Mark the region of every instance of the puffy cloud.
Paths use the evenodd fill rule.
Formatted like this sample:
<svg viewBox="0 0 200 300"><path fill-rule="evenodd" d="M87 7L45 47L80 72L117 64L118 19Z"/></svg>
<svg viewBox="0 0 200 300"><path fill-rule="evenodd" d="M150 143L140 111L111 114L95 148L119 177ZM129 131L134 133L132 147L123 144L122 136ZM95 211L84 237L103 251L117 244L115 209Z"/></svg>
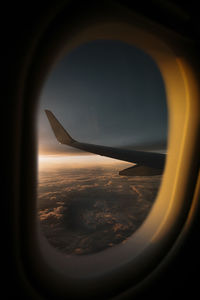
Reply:
<svg viewBox="0 0 200 300"><path fill-rule="evenodd" d="M54 218L58 220L62 218L63 212L63 206L59 206L57 207L56 207L52 209L48 209L40 210L38 214L39 214L40 220L43 221L45 220Z"/></svg>

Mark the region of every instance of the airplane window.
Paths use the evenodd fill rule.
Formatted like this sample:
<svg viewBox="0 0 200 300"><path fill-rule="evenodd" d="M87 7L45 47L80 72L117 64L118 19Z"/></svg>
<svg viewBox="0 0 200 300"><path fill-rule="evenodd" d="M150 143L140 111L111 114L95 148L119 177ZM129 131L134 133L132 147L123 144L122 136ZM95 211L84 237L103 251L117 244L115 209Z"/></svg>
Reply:
<svg viewBox="0 0 200 300"><path fill-rule="evenodd" d="M166 154L167 136L167 111L165 89L161 74L155 62L152 58L141 50L124 42L107 40L97 40L80 45L60 60L51 72L42 90L38 113L38 194L37 205L41 232L50 244L65 255L78 255L93 254L126 242L145 220L155 200L162 178Z"/></svg>

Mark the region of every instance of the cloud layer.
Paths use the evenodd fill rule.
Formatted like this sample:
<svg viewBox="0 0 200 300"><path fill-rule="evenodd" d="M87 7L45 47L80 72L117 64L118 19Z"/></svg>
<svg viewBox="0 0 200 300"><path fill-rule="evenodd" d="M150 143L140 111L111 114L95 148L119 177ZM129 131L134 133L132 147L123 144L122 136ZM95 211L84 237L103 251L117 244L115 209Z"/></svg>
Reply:
<svg viewBox="0 0 200 300"><path fill-rule="evenodd" d="M146 218L156 197L162 176L142 177L131 177L119 176L120 164L116 165L112 164L103 164L100 166L73 168L48 168L48 170L40 170L39 174L38 193L38 214L40 221L42 231L49 243L62 252L69 255L84 254L88 254L97 252L120 243L125 243L128 238L136 231ZM122 162L121 167L124 167Z"/></svg>

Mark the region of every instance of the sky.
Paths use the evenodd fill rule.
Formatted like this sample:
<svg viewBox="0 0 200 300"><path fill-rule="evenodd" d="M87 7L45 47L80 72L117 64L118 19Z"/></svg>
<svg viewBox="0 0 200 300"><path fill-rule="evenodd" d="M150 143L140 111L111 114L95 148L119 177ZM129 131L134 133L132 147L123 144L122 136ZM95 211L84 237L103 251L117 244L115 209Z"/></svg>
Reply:
<svg viewBox="0 0 200 300"><path fill-rule="evenodd" d="M51 110L74 139L82 142L91 143L108 146L125 147L139 147L144 148L149 145L156 149L161 149L166 142L167 136L167 109L164 83L160 72L156 64L150 56L140 49L119 41L98 40L83 44L64 56L57 64L51 72L42 89L38 111L38 128L39 154L73 154L78 152L67 146L58 144L49 125L44 109ZM84 154L80 151L79 155Z"/></svg>

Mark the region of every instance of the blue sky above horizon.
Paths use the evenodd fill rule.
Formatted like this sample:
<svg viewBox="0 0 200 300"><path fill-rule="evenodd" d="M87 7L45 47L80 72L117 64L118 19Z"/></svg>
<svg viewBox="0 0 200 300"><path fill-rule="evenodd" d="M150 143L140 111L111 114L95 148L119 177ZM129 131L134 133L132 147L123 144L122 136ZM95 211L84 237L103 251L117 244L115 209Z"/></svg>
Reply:
<svg viewBox="0 0 200 300"><path fill-rule="evenodd" d="M141 50L120 41L112 41L98 40L81 45L60 60L51 72L42 90L38 111L38 129L39 151L53 153L61 153L65 152L70 154L73 151L68 147L58 144L52 132L43 109L50 109L63 125L75 139L85 142L103 145L120 147L133 146L139 146L151 144L158 148L162 148L167 139L167 109L165 89L162 77L156 64L151 57Z"/></svg>

